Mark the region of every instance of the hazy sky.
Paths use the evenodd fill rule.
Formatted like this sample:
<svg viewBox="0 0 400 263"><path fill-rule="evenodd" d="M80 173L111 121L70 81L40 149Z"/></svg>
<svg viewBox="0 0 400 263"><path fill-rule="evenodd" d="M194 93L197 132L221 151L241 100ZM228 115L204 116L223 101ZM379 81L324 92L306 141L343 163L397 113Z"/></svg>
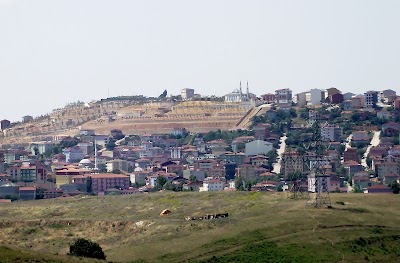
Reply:
<svg viewBox="0 0 400 263"><path fill-rule="evenodd" d="M290 88L296 93L312 88L326 89L333 86L344 91L359 93L372 89L380 90L390 88L399 92L400 80L399 64L400 60L400 0L369 0L290 0L197 0L145 0L141 1L61 0L0 0L0 119L7 118L14 121L27 114L35 116L48 113L53 109L75 101L89 101L109 96L142 94L157 97L164 89L173 94L179 94L182 88L194 88L196 93L223 95L238 87L240 80L249 82L251 91L258 95L282 88Z"/></svg>

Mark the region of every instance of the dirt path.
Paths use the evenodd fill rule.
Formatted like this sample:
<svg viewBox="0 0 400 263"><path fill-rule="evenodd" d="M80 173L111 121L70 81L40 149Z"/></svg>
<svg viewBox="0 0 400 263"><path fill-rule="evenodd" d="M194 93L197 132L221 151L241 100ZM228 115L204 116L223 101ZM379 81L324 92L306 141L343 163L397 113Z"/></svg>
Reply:
<svg viewBox="0 0 400 263"><path fill-rule="evenodd" d="M281 159L282 155L285 151L286 147L286 140L287 138L285 133L280 139L280 147L277 151L278 155L277 160L279 161L276 163L274 163L273 172L277 174L279 174L281 169Z"/></svg>

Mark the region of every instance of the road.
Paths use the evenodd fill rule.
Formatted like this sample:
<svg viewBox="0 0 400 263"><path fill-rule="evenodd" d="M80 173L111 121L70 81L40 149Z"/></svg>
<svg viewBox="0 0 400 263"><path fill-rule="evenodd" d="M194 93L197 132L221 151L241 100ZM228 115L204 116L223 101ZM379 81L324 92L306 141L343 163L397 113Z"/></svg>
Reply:
<svg viewBox="0 0 400 263"><path fill-rule="evenodd" d="M371 148L375 146L378 146L380 142L380 137L379 139L380 133L380 131L375 131L371 140L370 144L367 148L365 152L361 161L361 164L364 168L369 169L369 168L366 162L367 158Z"/></svg>
<svg viewBox="0 0 400 263"><path fill-rule="evenodd" d="M271 171L277 174L281 173L280 172L281 166L281 159L282 155L285 151L286 145L286 140L287 138L285 132L284 134L280 139L280 147L277 151L278 155L277 160L279 161L276 163L274 163L273 171Z"/></svg>
<svg viewBox="0 0 400 263"><path fill-rule="evenodd" d="M346 140L346 144L345 145L346 149L351 147L351 142L353 135L354 134L350 134L347 138Z"/></svg>
<svg viewBox="0 0 400 263"><path fill-rule="evenodd" d="M345 149L347 150L347 149L351 147L351 141L353 136L351 133L346 139ZM344 163L344 159L342 155L341 160L342 165Z"/></svg>

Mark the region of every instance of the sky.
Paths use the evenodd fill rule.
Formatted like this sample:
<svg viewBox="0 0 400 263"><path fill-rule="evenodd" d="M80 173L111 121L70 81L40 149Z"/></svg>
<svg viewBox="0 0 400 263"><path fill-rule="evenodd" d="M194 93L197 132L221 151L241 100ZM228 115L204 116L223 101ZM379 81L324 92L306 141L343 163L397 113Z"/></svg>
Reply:
<svg viewBox="0 0 400 263"><path fill-rule="evenodd" d="M277 89L286 88L292 89L294 94L314 88L323 89L334 87L345 92L362 93L368 90L399 89L400 36L399 32L400 18L400 0L197 0L108 0L0 0L0 119L19 121L24 114L36 116L46 114L71 102L82 101L87 102L111 96L134 95L159 96L165 88L169 94L178 95L182 88L192 88L199 94L221 96L239 87L239 82L249 82L250 91L258 95L273 92Z"/></svg>

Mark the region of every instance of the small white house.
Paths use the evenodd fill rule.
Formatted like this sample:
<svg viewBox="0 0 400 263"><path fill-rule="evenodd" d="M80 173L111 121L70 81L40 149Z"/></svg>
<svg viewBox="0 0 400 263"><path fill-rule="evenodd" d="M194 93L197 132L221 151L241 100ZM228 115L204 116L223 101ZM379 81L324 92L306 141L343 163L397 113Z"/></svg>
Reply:
<svg viewBox="0 0 400 263"><path fill-rule="evenodd" d="M203 180L203 186L199 188L200 193L201 192L206 191L223 191L224 189L224 182L219 178L208 177Z"/></svg>
<svg viewBox="0 0 400 263"><path fill-rule="evenodd" d="M245 155L248 156L263 154L265 154L272 150L273 150L273 143L265 141L259 140L255 140L245 144Z"/></svg>

